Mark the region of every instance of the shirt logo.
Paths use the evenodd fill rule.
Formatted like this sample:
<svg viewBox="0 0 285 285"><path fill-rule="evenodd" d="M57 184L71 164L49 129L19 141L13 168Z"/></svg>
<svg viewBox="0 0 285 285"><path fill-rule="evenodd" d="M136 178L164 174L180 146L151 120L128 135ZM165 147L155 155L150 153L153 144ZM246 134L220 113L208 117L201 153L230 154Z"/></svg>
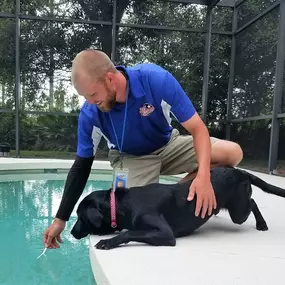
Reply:
<svg viewBox="0 0 285 285"><path fill-rule="evenodd" d="M142 116L149 116L154 110L155 109L154 106L149 103L145 103L140 109L139 107L139 112L141 115Z"/></svg>

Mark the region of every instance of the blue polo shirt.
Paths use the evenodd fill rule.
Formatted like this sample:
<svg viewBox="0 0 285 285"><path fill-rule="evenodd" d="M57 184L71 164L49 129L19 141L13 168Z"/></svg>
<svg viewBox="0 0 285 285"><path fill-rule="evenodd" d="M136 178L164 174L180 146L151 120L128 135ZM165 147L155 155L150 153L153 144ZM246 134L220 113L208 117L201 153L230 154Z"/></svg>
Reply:
<svg viewBox="0 0 285 285"><path fill-rule="evenodd" d="M126 68L122 66L117 66L116 68L125 72L128 77L129 88L128 103L125 132L122 151L129 154L136 155L142 155L149 154L168 143L172 132L170 113L174 115L179 122L185 122L194 115L196 111L192 103L176 79L166 70L159 66L149 63L146 63ZM80 112L78 124L78 138L77 155L83 157L90 157L95 155L97 147L102 136L107 140L109 148L113 148L118 150L121 145L123 127L125 112L125 104L117 103L114 108L109 112L103 112L99 110L95 104L90 104L86 101L82 107ZM118 139L119 145L118 148L114 128ZM110 117L112 118L114 129L113 129Z"/></svg>

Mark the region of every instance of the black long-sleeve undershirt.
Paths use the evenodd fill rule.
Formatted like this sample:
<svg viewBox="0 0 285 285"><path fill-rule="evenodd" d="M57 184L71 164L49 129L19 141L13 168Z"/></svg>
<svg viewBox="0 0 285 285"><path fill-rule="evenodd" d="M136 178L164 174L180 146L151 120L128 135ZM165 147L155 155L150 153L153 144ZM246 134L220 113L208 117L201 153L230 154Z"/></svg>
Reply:
<svg viewBox="0 0 285 285"><path fill-rule="evenodd" d="M65 221L68 221L74 208L76 204L83 192L85 186L89 177L93 161L94 161L94 157L84 158L76 156L75 160L72 166L69 171L65 185L63 194L59 208L55 217Z"/></svg>

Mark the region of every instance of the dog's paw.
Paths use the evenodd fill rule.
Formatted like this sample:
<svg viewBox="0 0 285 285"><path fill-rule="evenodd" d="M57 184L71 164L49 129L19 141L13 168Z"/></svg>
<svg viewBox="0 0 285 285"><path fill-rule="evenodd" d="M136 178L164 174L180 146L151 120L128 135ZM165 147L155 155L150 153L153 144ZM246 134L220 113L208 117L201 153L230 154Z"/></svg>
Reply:
<svg viewBox="0 0 285 285"><path fill-rule="evenodd" d="M101 240L94 246L98 249L108 250L114 247L113 245L112 247L112 241L111 243L110 239L103 239Z"/></svg>
<svg viewBox="0 0 285 285"><path fill-rule="evenodd" d="M102 239L94 246L98 249L110 249L115 247L118 246L114 239L110 238L111 239Z"/></svg>
<svg viewBox="0 0 285 285"><path fill-rule="evenodd" d="M265 221L264 222L260 222L256 223L256 229L260 231L267 231L268 229L268 227Z"/></svg>

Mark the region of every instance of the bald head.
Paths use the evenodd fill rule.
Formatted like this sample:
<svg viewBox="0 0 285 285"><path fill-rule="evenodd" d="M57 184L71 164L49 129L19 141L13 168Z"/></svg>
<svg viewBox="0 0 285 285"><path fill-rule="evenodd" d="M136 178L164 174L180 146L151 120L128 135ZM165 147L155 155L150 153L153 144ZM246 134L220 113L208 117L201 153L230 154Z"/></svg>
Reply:
<svg viewBox="0 0 285 285"><path fill-rule="evenodd" d="M95 50L85 50L78 54L73 61L72 66L72 82L79 95L84 96L89 104L96 104L101 111L108 112L115 106L116 102L124 103L126 99L126 93L127 81L124 75L118 71L108 56L103 52Z"/></svg>
<svg viewBox="0 0 285 285"><path fill-rule="evenodd" d="M72 82L75 88L79 87L83 81L95 82L104 79L106 73L110 72L115 73L117 71L114 65L108 56L103 52L96 50L84 50L76 55L73 61L71 74L72 78Z"/></svg>

